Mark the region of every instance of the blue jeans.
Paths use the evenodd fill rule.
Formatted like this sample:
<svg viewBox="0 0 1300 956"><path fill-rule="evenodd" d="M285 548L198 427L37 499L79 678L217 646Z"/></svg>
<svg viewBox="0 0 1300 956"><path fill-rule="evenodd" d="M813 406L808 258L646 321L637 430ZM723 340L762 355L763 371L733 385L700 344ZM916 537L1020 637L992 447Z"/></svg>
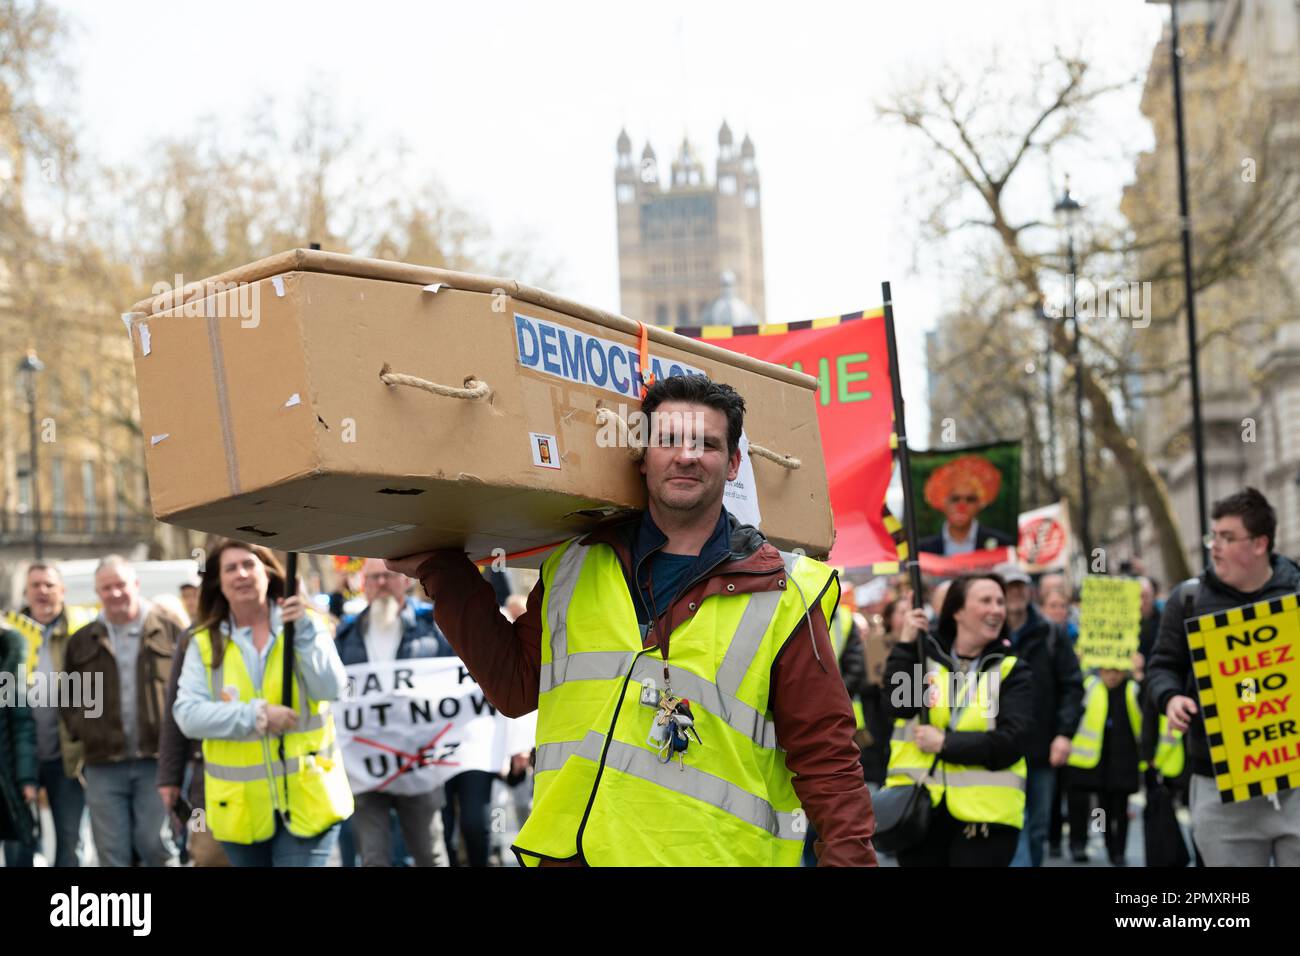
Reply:
<svg viewBox="0 0 1300 956"><path fill-rule="evenodd" d="M1056 796L1057 769L1049 766L1040 768L1030 767L1027 771L1025 815L1025 824L1021 831L1016 853L1011 863L1012 867L1041 867L1044 855L1044 846L1050 818L1052 803Z"/></svg>
<svg viewBox="0 0 1300 956"><path fill-rule="evenodd" d="M56 842L55 867L80 867L81 827L85 809L85 797L80 781L65 776L62 758L56 758L39 763L39 787L46 791L54 823ZM5 841L7 867L31 867L33 863L33 849L24 847L16 841Z"/></svg>
<svg viewBox="0 0 1300 956"><path fill-rule="evenodd" d="M87 765L84 769L86 784L86 803L90 811L92 832L101 867L131 867L134 852L144 866L166 866L175 854L169 831L165 838L162 830L168 823L167 814L157 789L157 759L143 758L110 763Z"/></svg>
<svg viewBox="0 0 1300 956"><path fill-rule="evenodd" d="M220 841L232 866L237 867L323 867L328 865L329 857L338 838L340 825L336 824L316 836L308 838L299 837L291 833L277 815L275 832L270 839L252 844L242 844Z"/></svg>

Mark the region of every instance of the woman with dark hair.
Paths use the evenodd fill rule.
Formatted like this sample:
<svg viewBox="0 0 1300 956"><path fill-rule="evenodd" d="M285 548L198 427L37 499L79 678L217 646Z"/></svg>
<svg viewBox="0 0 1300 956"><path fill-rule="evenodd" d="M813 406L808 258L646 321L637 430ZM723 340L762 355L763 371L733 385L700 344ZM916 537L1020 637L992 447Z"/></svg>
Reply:
<svg viewBox="0 0 1300 956"><path fill-rule="evenodd" d="M895 718L886 786L909 786L924 781L933 805L925 841L898 853L901 866L1008 866L1014 855L1024 818L1027 734L1033 710L1031 675L1027 667L1010 654L1003 580L994 574L978 574L954 579L944 601L934 633L928 631L924 611L910 611L887 665L890 706ZM921 681L921 652L925 657L925 679ZM925 684L924 708L919 688Z"/></svg>
<svg viewBox="0 0 1300 956"><path fill-rule="evenodd" d="M200 594L198 619L185 657L174 708L176 723L185 736L203 741L207 827L224 848L232 866L325 866L337 837L339 822L352 814L353 802L336 737L330 702L339 699L347 676L324 621L316 621L299 596L285 597L285 573L273 554L263 547L226 540L214 549L206 562ZM283 700L284 624L294 622L294 674L290 701Z"/></svg>

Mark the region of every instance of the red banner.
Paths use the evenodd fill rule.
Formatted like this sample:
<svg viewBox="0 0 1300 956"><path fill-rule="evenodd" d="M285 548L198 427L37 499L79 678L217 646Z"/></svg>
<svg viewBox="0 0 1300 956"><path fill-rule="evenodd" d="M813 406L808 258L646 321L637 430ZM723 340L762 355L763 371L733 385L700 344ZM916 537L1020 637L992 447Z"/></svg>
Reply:
<svg viewBox="0 0 1300 956"><path fill-rule="evenodd" d="M892 429L892 398L883 310L786 324L740 327L677 328L673 331L766 361L802 371L818 379L818 417L827 468L836 539L829 561L844 567L864 567L880 562L897 560L896 546L882 519L884 498L891 478L893 462L890 440Z"/></svg>

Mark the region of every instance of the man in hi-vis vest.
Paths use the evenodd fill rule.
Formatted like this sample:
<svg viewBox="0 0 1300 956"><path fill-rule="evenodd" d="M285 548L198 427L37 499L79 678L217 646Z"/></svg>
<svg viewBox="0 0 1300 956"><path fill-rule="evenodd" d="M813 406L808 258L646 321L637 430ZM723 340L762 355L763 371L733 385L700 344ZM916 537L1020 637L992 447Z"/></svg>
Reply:
<svg viewBox="0 0 1300 956"><path fill-rule="evenodd" d="M498 613L492 589L460 551L427 552L388 562L390 568L417 576L435 603L437 622L495 707L512 718L538 710L534 807L513 848L523 865L730 866L798 865L808 824L816 827L820 865L874 865L872 809L853 740L854 718L826 626L840 598L836 574L819 561L777 551L754 527L741 524L722 507L725 484L739 473L744 401L735 390L700 376L678 376L654 384L642 402L652 436L640 467L648 488L648 511L565 543L548 555L525 612L513 625Z"/></svg>

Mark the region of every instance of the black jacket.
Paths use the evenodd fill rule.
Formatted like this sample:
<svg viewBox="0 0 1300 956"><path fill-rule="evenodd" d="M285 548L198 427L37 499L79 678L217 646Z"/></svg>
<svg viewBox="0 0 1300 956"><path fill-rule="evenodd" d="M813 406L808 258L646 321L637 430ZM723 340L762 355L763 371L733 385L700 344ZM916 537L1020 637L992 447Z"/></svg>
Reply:
<svg viewBox="0 0 1300 956"><path fill-rule="evenodd" d="M1034 710L1032 673L1028 665L1019 659L1008 676L1000 683L995 728L989 731L947 731L940 757L947 762L999 770L1008 768L1027 753ZM919 713L916 671L919 661L919 641L925 640L927 660L939 660L951 671L960 670L951 653L951 642L930 634L909 643L898 643L891 653L886 666L886 692L889 696L888 707L891 717L907 719ZM995 641L988 646L976 665L981 672L1000 668L1003 660L1010 652L1009 641Z"/></svg>
<svg viewBox="0 0 1300 956"><path fill-rule="evenodd" d="M1199 616L1300 592L1300 566L1284 556L1274 555L1272 559L1273 575L1263 587L1252 593L1244 593L1221 582L1210 568L1197 579L1179 584L1171 593L1166 603L1154 649L1147 665L1146 693L1159 714L1165 714L1169 700L1176 695L1185 695L1198 700L1184 625L1186 613L1184 595L1189 586L1195 585L1196 593L1191 616ZM1188 765L1194 774L1214 777L1202 716L1199 710L1192 720L1185 738Z"/></svg>
<svg viewBox="0 0 1300 956"><path fill-rule="evenodd" d="M1034 706L1026 757L1029 767L1048 768L1051 740L1057 736L1073 737L1083 712L1083 679L1078 660L1064 628L1043 618L1034 605L1029 604L1027 619L1012 644L1012 653L1029 667L1034 676L1033 685Z"/></svg>

